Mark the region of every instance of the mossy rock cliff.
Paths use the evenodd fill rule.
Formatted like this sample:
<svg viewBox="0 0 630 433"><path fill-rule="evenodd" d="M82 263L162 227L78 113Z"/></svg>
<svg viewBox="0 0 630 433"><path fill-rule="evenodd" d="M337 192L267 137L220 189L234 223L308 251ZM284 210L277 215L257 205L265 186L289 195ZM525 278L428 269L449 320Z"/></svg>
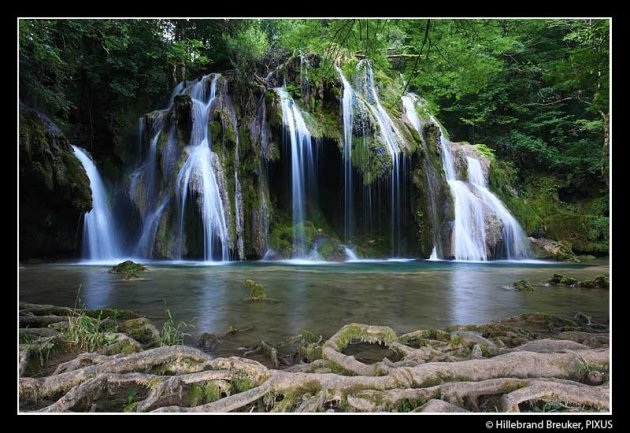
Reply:
<svg viewBox="0 0 630 433"><path fill-rule="evenodd" d="M20 104L19 156L20 256L20 260L32 257L54 257L78 255L80 245L77 236L77 224L82 213L92 210L92 198L89 180L79 160L74 156L72 147L59 128L44 114Z"/></svg>

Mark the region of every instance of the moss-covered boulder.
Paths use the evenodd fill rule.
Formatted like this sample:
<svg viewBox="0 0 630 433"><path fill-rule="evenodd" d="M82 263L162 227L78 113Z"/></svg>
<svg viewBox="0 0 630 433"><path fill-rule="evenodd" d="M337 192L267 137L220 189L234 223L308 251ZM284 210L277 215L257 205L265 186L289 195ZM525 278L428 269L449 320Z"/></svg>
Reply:
<svg viewBox="0 0 630 433"><path fill-rule="evenodd" d="M118 332L127 334L143 345L143 348L158 347L161 342L159 330L153 325L149 319L142 317L140 318L127 320L119 324L117 328Z"/></svg>
<svg viewBox="0 0 630 433"><path fill-rule="evenodd" d="M19 199L20 221L19 250L20 260L37 257L78 256L79 250L77 224L82 213L90 211L92 206L92 198L89 180L86 173L78 159L74 156L72 147L59 128L44 114L20 104L19 119Z"/></svg>
<svg viewBox="0 0 630 433"><path fill-rule="evenodd" d="M589 280L580 281L576 283L576 287L588 288L592 288L609 289L610 285L609 278L604 275L599 275L593 279Z"/></svg>
<svg viewBox="0 0 630 433"><path fill-rule="evenodd" d="M532 284L525 280L518 280L513 283L513 286L515 290L520 291L534 292L534 288Z"/></svg>
<svg viewBox="0 0 630 433"><path fill-rule="evenodd" d="M131 260L127 260L116 265L109 270L110 273L117 273L122 274L125 279L129 279L138 278L140 273L146 270L146 267L140 264L136 263Z"/></svg>
<svg viewBox="0 0 630 433"><path fill-rule="evenodd" d="M573 251L569 242L563 241L555 241L542 238L538 239L530 237L529 239L531 243L533 253L537 258L546 259L551 259L559 261L575 262L576 264L579 260Z"/></svg>
<svg viewBox="0 0 630 433"><path fill-rule="evenodd" d="M577 279L570 277L564 276L563 274L559 274L555 273L548 281L549 284L555 286L559 285L574 286L578 281Z"/></svg>
<svg viewBox="0 0 630 433"><path fill-rule="evenodd" d="M592 279L579 281L576 278L564 276L564 275L555 273L548 281L548 284L552 286L564 286L584 288L594 288L609 289L610 285L608 276L603 275L599 275Z"/></svg>

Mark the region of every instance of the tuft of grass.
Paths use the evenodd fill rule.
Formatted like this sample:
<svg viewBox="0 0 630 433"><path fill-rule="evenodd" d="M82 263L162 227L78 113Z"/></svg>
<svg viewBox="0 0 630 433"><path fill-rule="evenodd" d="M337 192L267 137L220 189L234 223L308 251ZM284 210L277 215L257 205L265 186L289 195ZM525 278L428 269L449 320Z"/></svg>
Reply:
<svg viewBox="0 0 630 433"><path fill-rule="evenodd" d="M110 332L115 332L115 329L104 321L101 314L94 318L90 317L84 312L76 312L75 315L68 317L68 325L63 334L63 339L67 342L85 351L92 352L113 342L116 337L106 334Z"/></svg>
<svg viewBox="0 0 630 433"><path fill-rule="evenodd" d="M160 332L161 345L165 346L180 345L184 343L184 337L191 335L184 332L184 328L193 327L195 326L190 323L175 320L174 316L167 307L166 312L168 319L164 323Z"/></svg>
<svg viewBox="0 0 630 433"><path fill-rule="evenodd" d="M231 394L235 394L243 392L248 390L254 388L254 385L250 378L244 373L238 371L232 378L230 382Z"/></svg>
<svg viewBox="0 0 630 433"><path fill-rule="evenodd" d="M34 340L31 336L25 334L20 336L19 343L29 346L31 353L38 356L41 366L44 366L53 352L59 348L56 345L58 338L57 336L42 337Z"/></svg>
<svg viewBox="0 0 630 433"><path fill-rule="evenodd" d="M250 301L264 301L267 299L265 291L263 285L254 281L250 279L245 279L243 283L246 288L250 289L250 294L247 300Z"/></svg>

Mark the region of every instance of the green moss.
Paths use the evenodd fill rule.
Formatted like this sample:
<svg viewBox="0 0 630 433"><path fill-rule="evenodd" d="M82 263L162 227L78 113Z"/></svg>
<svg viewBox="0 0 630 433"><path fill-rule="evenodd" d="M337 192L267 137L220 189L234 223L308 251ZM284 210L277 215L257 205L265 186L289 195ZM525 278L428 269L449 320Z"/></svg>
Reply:
<svg viewBox="0 0 630 433"><path fill-rule="evenodd" d="M322 390L321 385L316 381L310 381L301 386L293 389L291 389L283 394L283 399L279 402L275 403L275 408L280 412L292 412L307 398L314 396Z"/></svg>
<svg viewBox="0 0 630 433"><path fill-rule="evenodd" d="M593 279L581 281L577 282L577 287L590 288L594 288L609 289L610 285L609 278L604 275L599 275Z"/></svg>
<svg viewBox="0 0 630 433"><path fill-rule="evenodd" d="M254 388L254 384L250 378L246 374L242 372L236 372L230 380L230 386L231 394L235 394L243 392L248 390Z"/></svg>
<svg viewBox="0 0 630 433"><path fill-rule="evenodd" d="M222 128L221 124L219 120L213 120L210 124L210 129L211 133L212 143L220 143L220 139L222 130Z"/></svg>
<svg viewBox="0 0 630 433"><path fill-rule="evenodd" d="M474 148L477 153L483 157L487 159L493 164L496 160L494 150L489 147L485 144L476 144Z"/></svg>
<svg viewBox="0 0 630 433"><path fill-rule="evenodd" d="M367 186L373 184L377 179L389 176L392 169L392 160L388 153L385 143L381 141L380 137L377 133L376 135L369 135L361 137L353 136L352 162L353 166L359 170L363 177L363 183Z"/></svg>
<svg viewBox="0 0 630 433"><path fill-rule="evenodd" d="M563 285L572 286L576 284L577 283L577 279L571 277L567 277L561 274L559 274L555 273L547 282L551 285Z"/></svg>
<svg viewBox="0 0 630 433"><path fill-rule="evenodd" d="M202 387L196 384L195 384L190 387L188 394L188 397L190 402L190 406L192 407L197 406L201 404L203 404L204 396Z"/></svg>
<svg viewBox="0 0 630 433"><path fill-rule="evenodd" d="M522 291L533 292L534 288L528 281L524 280L518 280L513 283L513 287L518 291Z"/></svg>
<svg viewBox="0 0 630 433"><path fill-rule="evenodd" d="M130 260L127 260L116 265L112 267L109 271L111 273L117 273L122 274L124 279L131 279L138 278L140 273L146 270L146 267Z"/></svg>
<svg viewBox="0 0 630 433"><path fill-rule="evenodd" d="M423 405L427 400L422 398L415 399L403 398L398 401L395 408L397 412L411 412L415 409Z"/></svg>
<svg viewBox="0 0 630 433"><path fill-rule="evenodd" d="M567 184L551 176L541 176L524 180L518 178L516 170L512 164L504 161L497 161L490 166L489 181L490 187L505 203L529 235L541 236L556 240L569 242L574 250L579 253L598 255L607 255L609 250L609 219L607 215L607 197L597 197L584 200L580 205L566 203L559 200L558 191ZM515 190L511 185L519 185L519 191Z"/></svg>
<svg viewBox="0 0 630 433"><path fill-rule="evenodd" d="M337 363L333 361L327 361L326 366L331 372L332 373L340 375L348 376L352 376L356 375L354 372L347 370Z"/></svg>
<svg viewBox="0 0 630 433"><path fill-rule="evenodd" d="M213 402L219 400L221 397L221 389L214 381L210 381L203 386L199 384L195 384L190 387L188 394L191 408L192 407Z"/></svg>
<svg viewBox="0 0 630 433"><path fill-rule="evenodd" d="M344 326L344 327L337 337L337 342L336 346L337 350L341 352L344 349L354 340L358 340L362 342L375 343L381 342L388 346L389 346L393 343L398 341L398 337L392 329L388 328L382 330L382 334L377 337L369 334L364 328L354 324Z"/></svg>
<svg viewBox="0 0 630 433"><path fill-rule="evenodd" d="M465 341L462 335L452 335L450 340L450 344L453 346L459 346L463 345Z"/></svg>

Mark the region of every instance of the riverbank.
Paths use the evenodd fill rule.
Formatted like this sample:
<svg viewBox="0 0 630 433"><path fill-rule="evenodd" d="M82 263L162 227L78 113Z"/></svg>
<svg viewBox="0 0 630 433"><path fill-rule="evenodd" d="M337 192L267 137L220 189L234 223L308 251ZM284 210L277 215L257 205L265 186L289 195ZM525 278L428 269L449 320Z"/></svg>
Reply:
<svg viewBox="0 0 630 433"><path fill-rule="evenodd" d="M214 357L208 353L222 336L205 334L197 343L197 347L182 345L186 326L170 317L159 330L150 320L130 311L113 309L85 310L47 305L20 303L20 407L21 411L170 412L326 412L410 412L471 412L560 411L583 412L605 411L609 410L609 326L580 313L571 318L562 318L541 314L523 314L484 325L452 326L441 329L424 329L398 335L390 327L347 324L327 339L306 331L280 343L259 341L243 349L241 356Z"/></svg>

